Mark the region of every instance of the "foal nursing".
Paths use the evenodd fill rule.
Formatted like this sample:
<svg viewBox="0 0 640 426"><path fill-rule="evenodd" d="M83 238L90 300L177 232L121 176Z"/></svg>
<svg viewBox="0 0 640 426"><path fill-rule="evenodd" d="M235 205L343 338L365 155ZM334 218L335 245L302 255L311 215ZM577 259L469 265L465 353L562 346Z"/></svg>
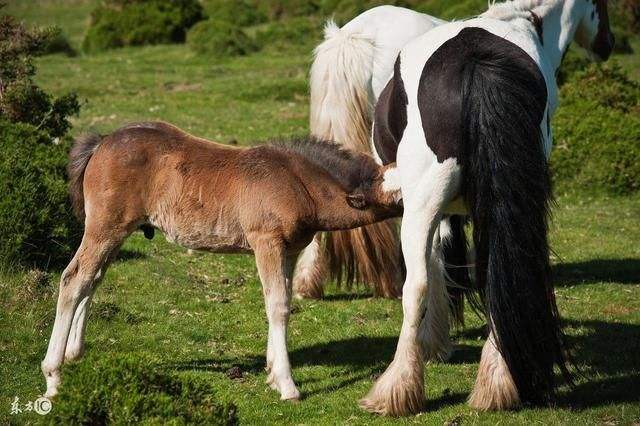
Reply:
<svg viewBox="0 0 640 426"><path fill-rule="evenodd" d="M380 167L368 156L344 150L335 145L310 139L245 148L233 148L194 137L169 124L154 122L129 125L105 137L89 136L76 140L71 152L69 165L70 193L75 212L86 223L80 247L62 275L55 321L47 353L42 365L47 384L47 396L55 396L60 380L60 367L63 362L77 359L82 355L87 313L94 289L124 240L141 227L147 236L155 228L160 229L168 239L188 248L224 253L254 253L264 295L269 327L266 359L269 385L280 392L282 400L298 399L300 394L292 379L286 344L292 272L297 255L311 240L316 232L358 227L401 214L399 191L387 172L395 166Z"/></svg>

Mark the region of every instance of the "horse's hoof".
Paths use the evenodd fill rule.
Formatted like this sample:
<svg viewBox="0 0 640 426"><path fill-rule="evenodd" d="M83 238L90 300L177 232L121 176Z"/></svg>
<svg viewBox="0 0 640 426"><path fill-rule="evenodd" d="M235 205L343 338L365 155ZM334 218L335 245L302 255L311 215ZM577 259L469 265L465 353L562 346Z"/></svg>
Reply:
<svg viewBox="0 0 640 426"><path fill-rule="evenodd" d="M359 406L365 410L377 414L396 417L416 414L424 410L425 406L422 360L416 353L412 358L399 361L393 361L386 371L375 383L366 397L359 401Z"/></svg>

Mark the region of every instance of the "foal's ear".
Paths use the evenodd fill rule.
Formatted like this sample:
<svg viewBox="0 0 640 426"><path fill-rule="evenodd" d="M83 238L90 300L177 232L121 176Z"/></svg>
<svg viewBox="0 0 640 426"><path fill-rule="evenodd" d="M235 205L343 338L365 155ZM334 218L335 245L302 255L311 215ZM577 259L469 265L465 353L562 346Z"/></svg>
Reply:
<svg viewBox="0 0 640 426"><path fill-rule="evenodd" d="M352 193L351 193L346 196L348 205L353 208L360 209L364 209L367 205L364 194L360 191L356 191Z"/></svg>

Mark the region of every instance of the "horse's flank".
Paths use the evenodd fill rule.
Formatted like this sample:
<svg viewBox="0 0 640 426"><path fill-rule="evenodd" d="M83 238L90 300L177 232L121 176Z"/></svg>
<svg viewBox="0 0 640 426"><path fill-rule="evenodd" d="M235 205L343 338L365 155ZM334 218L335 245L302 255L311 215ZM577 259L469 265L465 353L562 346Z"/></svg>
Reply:
<svg viewBox="0 0 640 426"><path fill-rule="evenodd" d="M83 193L78 194L78 185L71 187L77 211L82 212L81 200L84 195L84 212L103 227L108 222L126 235L142 225L150 225L163 231L168 239L189 248L219 252L247 252L251 250L251 234L264 233L279 235L287 247L295 251L307 244L315 231L348 228L372 222L397 214L397 208L384 208L378 192L382 169L368 156L347 152L334 145L309 139L288 143L284 142L248 148L234 148L194 137L167 123L155 122L129 125L105 137L98 144L95 138L81 138L73 150L82 156L70 160L76 167L75 176L81 176ZM353 197L365 204L354 205ZM84 161L87 168L81 173Z"/></svg>

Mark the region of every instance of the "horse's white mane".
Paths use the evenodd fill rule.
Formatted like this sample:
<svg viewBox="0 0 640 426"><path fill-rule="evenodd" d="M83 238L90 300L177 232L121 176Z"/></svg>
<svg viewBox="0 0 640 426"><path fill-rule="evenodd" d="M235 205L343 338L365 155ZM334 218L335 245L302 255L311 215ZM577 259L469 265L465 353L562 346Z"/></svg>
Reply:
<svg viewBox="0 0 640 426"><path fill-rule="evenodd" d="M479 16L486 18L490 18L508 21L521 18L526 19L530 18L532 10L538 8L549 8L556 4L558 0L509 0L507 1L498 3L494 2L490 2L489 7L486 12L483 13Z"/></svg>

